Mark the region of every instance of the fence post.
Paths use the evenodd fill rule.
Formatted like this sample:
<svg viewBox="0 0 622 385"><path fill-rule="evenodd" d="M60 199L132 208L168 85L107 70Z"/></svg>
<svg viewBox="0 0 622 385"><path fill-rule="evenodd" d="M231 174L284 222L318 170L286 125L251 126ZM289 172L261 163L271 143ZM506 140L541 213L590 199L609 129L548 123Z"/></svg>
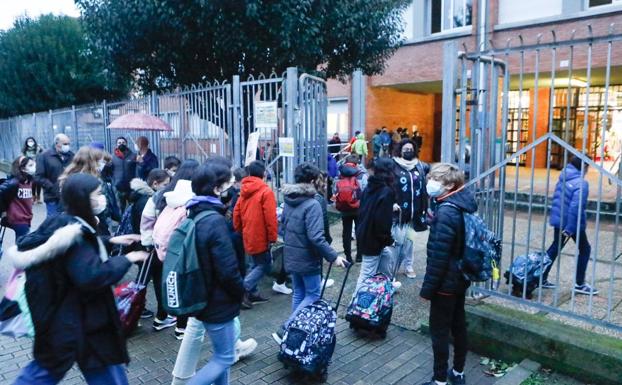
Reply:
<svg viewBox="0 0 622 385"><path fill-rule="evenodd" d="M232 83L232 101L231 105L233 110L232 119L233 117L233 161L235 166L239 167L243 166L244 153L244 149L241 148L241 141L240 108L240 79L239 75L234 75Z"/></svg>
<svg viewBox="0 0 622 385"><path fill-rule="evenodd" d="M112 153L112 145L110 136L110 132L108 128L108 116L107 101L103 99L102 108L102 118L103 122L104 138L105 145L107 150Z"/></svg>
<svg viewBox="0 0 622 385"><path fill-rule="evenodd" d="M80 146L79 136L78 133L77 116L76 112L75 105L72 105L72 118L73 132L72 134L75 139L74 139L76 144L76 148L79 148Z"/></svg>
<svg viewBox="0 0 622 385"><path fill-rule="evenodd" d="M365 78L361 70L357 68L352 75L352 84L351 88L352 94L352 112L351 137L357 130L365 134L365 101L366 97L365 82Z"/></svg>
<svg viewBox="0 0 622 385"><path fill-rule="evenodd" d="M443 56L443 78L442 119L441 144L441 162L454 162L455 138L456 107L455 102L456 78L456 56L457 54L455 41L449 41L444 43Z"/></svg>
<svg viewBox="0 0 622 385"><path fill-rule="evenodd" d="M287 137L294 137L294 158L285 158L285 183L293 183L293 174L294 168L300 161L300 150L302 146L299 142L299 131L297 125L297 117L296 115L298 111L297 105L298 95L298 71L296 67L288 67L286 74L286 92L285 96L286 112L285 131Z"/></svg>
<svg viewBox="0 0 622 385"><path fill-rule="evenodd" d="M163 162L161 150L162 132L152 132L151 144L152 150L157 156L161 164ZM158 96L156 91L152 91L150 95L150 113L154 116L159 117L159 109Z"/></svg>

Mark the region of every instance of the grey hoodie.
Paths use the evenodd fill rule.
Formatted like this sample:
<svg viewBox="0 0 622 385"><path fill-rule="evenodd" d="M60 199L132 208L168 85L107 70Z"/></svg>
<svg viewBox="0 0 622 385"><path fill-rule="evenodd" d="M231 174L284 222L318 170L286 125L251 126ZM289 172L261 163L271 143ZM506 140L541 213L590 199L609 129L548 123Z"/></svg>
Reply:
<svg viewBox="0 0 622 385"><path fill-rule="evenodd" d="M332 263L337 257L336 251L330 247L325 237L322 210L318 201L314 199L316 191L312 184L295 184L293 185L285 185L282 190L284 197L285 205L281 220L284 231L284 245L285 268L288 272L304 275L320 275L322 258Z"/></svg>

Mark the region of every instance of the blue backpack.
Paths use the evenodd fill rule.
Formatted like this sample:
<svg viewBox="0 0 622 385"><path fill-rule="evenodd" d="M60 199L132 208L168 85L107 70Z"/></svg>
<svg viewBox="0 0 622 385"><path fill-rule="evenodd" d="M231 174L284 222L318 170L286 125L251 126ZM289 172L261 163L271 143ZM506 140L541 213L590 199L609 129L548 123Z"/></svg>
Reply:
<svg viewBox="0 0 622 385"><path fill-rule="evenodd" d="M501 241L496 237L495 233L490 230L484 220L476 214L467 213L462 211L458 206L449 202L445 202L440 205L448 205L456 208L463 213L465 232L465 237L464 252L462 257L458 262L458 267L466 280L473 282L485 282L493 277L493 269L498 268L502 253Z"/></svg>
<svg viewBox="0 0 622 385"><path fill-rule="evenodd" d="M115 232L115 236L126 235L134 233L132 225L132 212L133 204L130 204L124 212L118 227Z"/></svg>

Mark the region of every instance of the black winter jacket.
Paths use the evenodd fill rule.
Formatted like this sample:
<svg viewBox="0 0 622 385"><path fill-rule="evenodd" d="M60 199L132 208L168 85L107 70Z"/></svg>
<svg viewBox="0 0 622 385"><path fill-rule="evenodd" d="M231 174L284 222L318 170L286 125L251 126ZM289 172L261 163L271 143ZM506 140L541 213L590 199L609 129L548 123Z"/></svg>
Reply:
<svg viewBox="0 0 622 385"><path fill-rule="evenodd" d="M125 341L121 333L119 317L111 287L121 279L132 265L125 256L119 256L104 260L106 256L105 249L101 255L97 236L91 227L80 223L75 217L62 214L45 220L38 230L21 238L17 246L13 246L5 254L15 268L25 269L27 278L25 290L35 330L34 347L34 357L40 365L59 376L69 370L76 361L82 369L95 369L129 362Z"/></svg>
<svg viewBox="0 0 622 385"><path fill-rule="evenodd" d="M285 268L287 272L305 275L316 275L321 273L322 259L332 262L337 258L337 253L330 246L326 240L321 206L314 197L316 193L315 188L309 184L284 185L283 190L285 205L281 219L283 230Z"/></svg>
<svg viewBox="0 0 622 385"><path fill-rule="evenodd" d="M119 157L117 154L113 153L112 160L112 165L106 167L113 167L107 171L112 173L112 178L115 188L119 191L129 193L130 191L130 181L137 176L136 169L137 165L136 158L136 154L128 149L124 154L123 158Z"/></svg>
<svg viewBox="0 0 622 385"><path fill-rule="evenodd" d="M333 239L330 233L330 225L328 215L327 202L324 196L318 193L314 194L314 199L319 202L322 210L323 225L325 238L329 245L332 244Z"/></svg>
<svg viewBox="0 0 622 385"><path fill-rule="evenodd" d="M49 203L59 201L59 188L57 182L59 177L70 163L74 156L73 152L69 152L65 154L57 152L55 148L51 148L38 155L36 162L36 167L35 182L43 188L45 201Z"/></svg>
<svg viewBox="0 0 622 385"><path fill-rule="evenodd" d="M137 162L136 169L136 176L141 179L146 181L149 174L152 170L158 167L159 163L157 156L149 148L143 157L141 162Z"/></svg>
<svg viewBox="0 0 622 385"><path fill-rule="evenodd" d="M149 198L153 196L154 192L147 184L146 182L138 178L136 178L131 181L130 186L132 191L129 197L129 201L132 205L131 212L131 219L132 229L134 234L140 234L140 224L143 210Z"/></svg>
<svg viewBox="0 0 622 385"><path fill-rule="evenodd" d="M189 211L189 217L193 218L203 211L208 210L216 211L218 215L207 216L196 223L196 243L199 262L204 273L205 279L208 284L208 306L195 317L201 321L211 323L220 323L227 322L238 316L240 311L240 306L244 292L243 282L239 267L238 260L224 215L225 211L223 206L204 202L192 206Z"/></svg>
<svg viewBox="0 0 622 385"><path fill-rule="evenodd" d="M469 285L459 270L457 263L462 257L464 250L465 232L463 212L472 213L477 212L477 204L471 192L464 189L436 203L437 207L434 217L430 220L431 225L427 248L427 264L424 280L420 294L422 298L430 299L438 293L448 295L462 294ZM442 205L443 202L449 202L454 205Z"/></svg>
<svg viewBox="0 0 622 385"><path fill-rule="evenodd" d="M427 222L428 197L426 189L426 177L430 169L429 165L421 161L410 171L400 165L394 161L394 169L395 179L394 186L396 194L396 201L401 209L401 224L411 224L416 232L425 231L428 229ZM396 216L396 222L399 220Z"/></svg>
<svg viewBox="0 0 622 385"><path fill-rule="evenodd" d="M372 175L369 179L367 187L363 192L359 213L358 223L356 229L357 246L363 255L370 256L376 256L380 255L383 248L394 243L391 235L392 221L392 212L395 201L395 194L391 187L382 180Z"/></svg>

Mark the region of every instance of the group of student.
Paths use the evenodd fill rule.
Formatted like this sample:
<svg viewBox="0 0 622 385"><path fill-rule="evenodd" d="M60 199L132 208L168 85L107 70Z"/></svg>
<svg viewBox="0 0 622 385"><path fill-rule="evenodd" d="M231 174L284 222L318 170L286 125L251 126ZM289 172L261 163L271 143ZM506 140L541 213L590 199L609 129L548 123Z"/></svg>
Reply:
<svg viewBox="0 0 622 385"><path fill-rule="evenodd" d="M173 372L174 384L228 384L229 368L240 358L253 352L258 342L240 339L239 309L249 309L268 300L258 289L260 280L272 269L271 248L281 233L284 245L282 271L272 289L292 296L292 311L272 336L279 343L288 325L300 310L320 298L324 260L340 268L359 261L361 265L357 285L379 272L392 276L401 263L408 278L416 277L413 265L414 232L429 230L426 271L420 296L430 302L430 329L434 354L434 378L427 385L465 384L464 367L467 349L464 303L468 283L457 266L464 246L463 214L478 211L472 192L464 188L464 174L456 165L440 163L431 167L418 159L418 144L409 138L401 140L392 159L378 156L365 166L356 153L345 157L332 192L328 190L326 173L310 163L299 164L294 171L295 183L281 188L285 203L279 218L274 192L267 186L265 164L258 160L241 169L233 169L230 159L212 156L203 165L194 160L165 159L165 169L152 168L145 176L129 180L130 191L122 197L129 203L120 221L129 228L124 235L110 236L108 209L113 196L120 197L115 185L107 195L106 170L113 158L95 144L80 148L52 182L55 192L43 183L47 196L58 197L57 205L37 231L29 232L32 218L32 180L40 166L31 157L21 156L13 163L12 178L0 186L0 198L11 228L20 233L15 246L4 253L15 268L27 271L26 294L35 330L34 359L20 374L15 384L58 383L73 364L77 363L89 384L127 384L124 366L129 360L111 287L120 281L134 263L149 263L156 294L157 313L143 312L143 318L154 317L153 329L157 331L175 327L174 336L182 341ZM171 232L185 217L195 221L197 254L208 288L208 307L190 316L169 316L163 305L162 266ZM327 214L327 205L332 202L342 212L344 251L343 257L332 247ZM203 368L196 372L201 343L206 332L212 341L213 356ZM62 163L69 158L68 137L57 136L53 156ZM571 237L568 219L557 216L553 225ZM448 371L450 334L454 345L454 367ZM357 256L353 260L351 243L354 223L357 243ZM396 230L404 234L402 247L395 248ZM566 216L583 215L582 233L585 215L566 208ZM293 290L286 287L286 276L292 277ZM124 152L123 143L118 141L117 150ZM252 263L247 271L247 255ZM576 167L574 160L567 167Z"/></svg>

